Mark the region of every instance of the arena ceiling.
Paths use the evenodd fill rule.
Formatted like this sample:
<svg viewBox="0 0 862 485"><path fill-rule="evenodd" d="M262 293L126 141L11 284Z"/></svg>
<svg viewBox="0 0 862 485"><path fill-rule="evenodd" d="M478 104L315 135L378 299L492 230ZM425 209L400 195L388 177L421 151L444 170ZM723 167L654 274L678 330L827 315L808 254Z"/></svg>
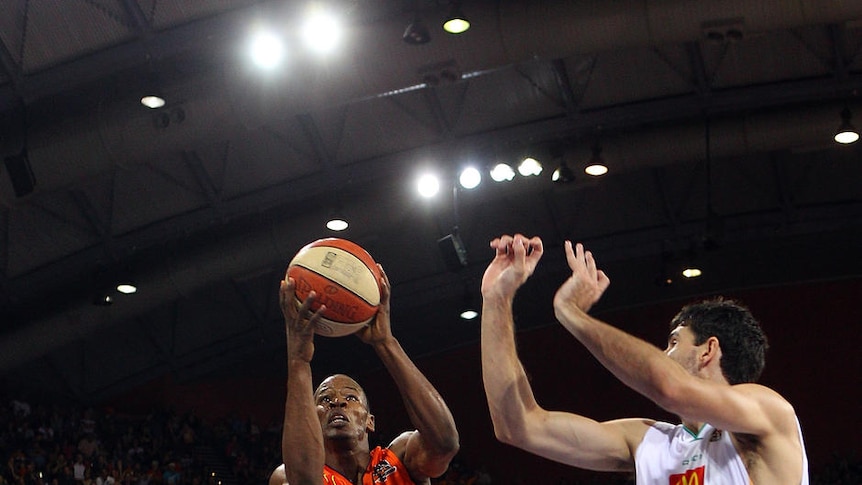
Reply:
<svg viewBox="0 0 862 485"><path fill-rule="evenodd" d="M565 274L562 240L580 240L592 247L614 282L602 306L608 309L733 289L862 276L862 144L838 145L831 139L846 107L862 127L862 2L801 0L729 1L637 0L462 2L473 27L461 35L444 34L438 24L450 7L449 1L332 1L347 23L341 50L323 58L301 50L295 37L305 2L234 0L191 2L159 0L0 0L0 146L5 163L0 169L0 365L6 390L90 400L105 398L167 374L180 383L222 376L283 372L284 335L275 292L287 262L302 244L333 235L360 243L385 266L394 286L394 331L410 354L417 357L478 341L478 324L457 319L461 304L478 298L480 276L491 256L487 241L501 233L542 235L548 252L518 309L523 326L550 324L550 296ZM542 176L464 190L455 187L455 173L466 160L486 168L498 161L511 161L530 152L546 165ZM277 27L288 43L287 64L268 75L252 69L244 55L247 34L263 24ZM319 344L316 365L333 369L377 364L352 337ZM122 273L136 278L138 294L116 296L112 306L93 305L94 296ZM423 168L435 168L445 181L439 198L424 201L414 195L414 177ZM657 278L689 257L696 257L705 272L699 280L656 285ZM429 27L431 42L412 46L401 39L407 25L418 18ZM463 241L468 263L450 265L445 237L455 233ZM596 145L611 171L595 179L582 172ZM168 103L156 111L138 103L146 89L160 89ZM548 174L563 160L576 174L572 183L553 184ZM344 233L327 232L322 221L338 211L352 222Z"/></svg>

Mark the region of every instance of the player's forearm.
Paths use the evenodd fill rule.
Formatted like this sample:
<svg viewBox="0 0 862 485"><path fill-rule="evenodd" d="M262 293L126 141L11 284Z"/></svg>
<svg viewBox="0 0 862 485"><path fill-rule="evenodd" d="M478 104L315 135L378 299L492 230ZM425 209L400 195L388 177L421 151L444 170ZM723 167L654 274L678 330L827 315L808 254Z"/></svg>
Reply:
<svg viewBox="0 0 862 485"><path fill-rule="evenodd" d="M324 454L322 432L313 401L311 368L307 361L289 358L288 367L288 377L282 437L282 456L288 484L318 483L322 480L322 471L324 463Z"/></svg>
<svg viewBox="0 0 862 485"><path fill-rule="evenodd" d="M514 444L524 436L526 431L527 410L537 406L536 402L523 367L517 356L511 300L492 300L484 299L483 304L481 338L481 358L483 382L490 413L496 437L506 443Z"/></svg>
<svg viewBox="0 0 862 485"><path fill-rule="evenodd" d="M674 412L674 388L688 377L685 371L656 347L615 327L592 317L575 307L558 308L556 313L559 321L572 334L610 371L623 383L670 411Z"/></svg>
<svg viewBox="0 0 862 485"><path fill-rule="evenodd" d="M407 411L412 423L421 434L424 441L440 454L453 456L459 448L459 438L454 419L447 405L438 392L406 354L400 344L394 337L375 346L375 350L395 382L401 394Z"/></svg>

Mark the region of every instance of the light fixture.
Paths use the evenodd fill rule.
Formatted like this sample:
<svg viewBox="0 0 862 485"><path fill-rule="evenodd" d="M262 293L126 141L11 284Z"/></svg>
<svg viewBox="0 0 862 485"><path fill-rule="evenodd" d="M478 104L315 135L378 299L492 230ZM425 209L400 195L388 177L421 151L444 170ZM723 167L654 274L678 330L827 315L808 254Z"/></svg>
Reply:
<svg viewBox="0 0 862 485"><path fill-rule="evenodd" d="M116 287L117 291L123 294L133 294L137 292L137 287L134 283L130 282L119 283Z"/></svg>
<svg viewBox="0 0 862 485"><path fill-rule="evenodd" d="M453 34L459 34L467 31L470 27L470 23L461 10L459 2L454 2L451 9L443 24L443 29L447 32Z"/></svg>
<svg viewBox="0 0 862 485"><path fill-rule="evenodd" d="M308 13L301 32L304 43L310 49L316 52L323 54L331 52L339 44L342 34L342 27L338 18L332 13L319 6L315 6Z"/></svg>
<svg viewBox="0 0 862 485"><path fill-rule="evenodd" d="M481 182L482 177L480 172L474 167L467 167L459 174L459 182L462 187L469 190L474 188L478 186Z"/></svg>
<svg viewBox="0 0 862 485"><path fill-rule="evenodd" d="M591 149L591 156L584 171L589 175L597 177L605 174L608 172L608 168L601 154L602 148L598 143L594 143Z"/></svg>
<svg viewBox="0 0 862 485"><path fill-rule="evenodd" d="M472 293L467 286L467 282L465 280L465 286L462 298L459 315L462 320L467 321L476 319L479 315L479 306Z"/></svg>
<svg viewBox="0 0 862 485"><path fill-rule="evenodd" d="M428 43L431 39L430 32L422 21L417 16L407 27L402 37L402 40L407 43L413 45L419 45Z"/></svg>
<svg viewBox="0 0 862 485"><path fill-rule="evenodd" d="M273 33L265 31L256 32L251 40L249 49L252 62L260 68L268 70L274 69L282 63L285 55L285 49L281 38Z"/></svg>
<svg viewBox="0 0 862 485"><path fill-rule="evenodd" d="M491 179L497 182L510 181L515 177L515 172L512 167L507 164L503 163L499 163L494 166L490 173Z"/></svg>
<svg viewBox="0 0 862 485"><path fill-rule="evenodd" d="M859 139L860 135L857 129L851 124L850 120L852 117L852 112L846 107L842 110L841 115L842 121L833 139L838 143L843 144L850 144L855 142Z"/></svg>
<svg viewBox="0 0 862 485"><path fill-rule="evenodd" d="M420 195L426 198L430 198L439 193L440 183L437 177L432 174L425 174L419 177L417 184L417 188Z"/></svg>
<svg viewBox="0 0 862 485"><path fill-rule="evenodd" d="M663 287L667 287L672 286L674 282L673 278L670 273L665 271L661 271L656 277L654 281L656 286Z"/></svg>
<svg viewBox="0 0 862 485"><path fill-rule="evenodd" d="M108 306L112 305L114 301L112 296L110 294L102 293L97 293L93 299L92 304L96 306Z"/></svg>
<svg viewBox="0 0 862 485"><path fill-rule="evenodd" d="M140 100L141 104L146 107L152 109L156 109L164 106L166 103L165 99L160 96L151 94L143 96Z"/></svg>
<svg viewBox="0 0 862 485"><path fill-rule="evenodd" d="M471 307L466 308L460 313L460 317L464 320L472 320L478 317L479 314L477 310L473 309L472 305Z"/></svg>
<svg viewBox="0 0 862 485"><path fill-rule="evenodd" d="M338 216L333 216L326 222L326 226L329 230L338 232L345 230L350 226L346 219Z"/></svg>
<svg viewBox="0 0 862 485"><path fill-rule="evenodd" d="M518 172L523 176L535 176L539 175L542 171L542 166L540 162L534 158L530 157L525 157L522 161L518 166Z"/></svg>
<svg viewBox="0 0 862 485"><path fill-rule="evenodd" d="M574 173L572 171L568 166L565 161L566 160L561 160L559 167L554 171L551 178L553 182L563 184L573 182L575 179Z"/></svg>
<svg viewBox="0 0 862 485"><path fill-rule="evenodd" d="M699 277L702 275L702 270L695 266L689 266L682 270L682 275L687 278L691 279Z"/></svg>

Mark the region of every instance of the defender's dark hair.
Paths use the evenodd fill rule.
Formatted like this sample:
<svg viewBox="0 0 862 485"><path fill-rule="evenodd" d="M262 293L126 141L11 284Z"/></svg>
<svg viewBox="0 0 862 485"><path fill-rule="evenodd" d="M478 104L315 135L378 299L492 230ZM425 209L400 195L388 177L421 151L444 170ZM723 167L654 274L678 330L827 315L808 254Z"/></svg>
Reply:
<svg viewBox="0 0 862 485"><path fill-rule="evenodd" d="M701 345L711 336L718 338L722 353L720 365L723 374L730 384L758 381L765 365L765 354L768 347L767 339L759 323L745 306L732 300L717 297L715 298L684 306L671 322L670 326L671 330L680 325L690 327L695 337L695 345Z"/></svg>

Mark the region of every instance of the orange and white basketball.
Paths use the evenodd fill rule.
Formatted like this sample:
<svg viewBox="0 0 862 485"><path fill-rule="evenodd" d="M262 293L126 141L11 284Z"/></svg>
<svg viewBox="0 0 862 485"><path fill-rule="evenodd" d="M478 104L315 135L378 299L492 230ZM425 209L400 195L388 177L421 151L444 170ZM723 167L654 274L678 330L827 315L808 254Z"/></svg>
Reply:
<svg viewBox="0 0 862 485"><path fill-rule="evenodd" d="M375 261L364 248L348 240L337 238L325 238L312 242L301 248L288 265L287 276L295 279L297 304L301 304L312 290L318 295L311 310L315 311L323 304L326 308L315 328L315 333L326 336L337 337L351 334L361 329L375 317L381 298L380 280L381 274Z"/></svg>

